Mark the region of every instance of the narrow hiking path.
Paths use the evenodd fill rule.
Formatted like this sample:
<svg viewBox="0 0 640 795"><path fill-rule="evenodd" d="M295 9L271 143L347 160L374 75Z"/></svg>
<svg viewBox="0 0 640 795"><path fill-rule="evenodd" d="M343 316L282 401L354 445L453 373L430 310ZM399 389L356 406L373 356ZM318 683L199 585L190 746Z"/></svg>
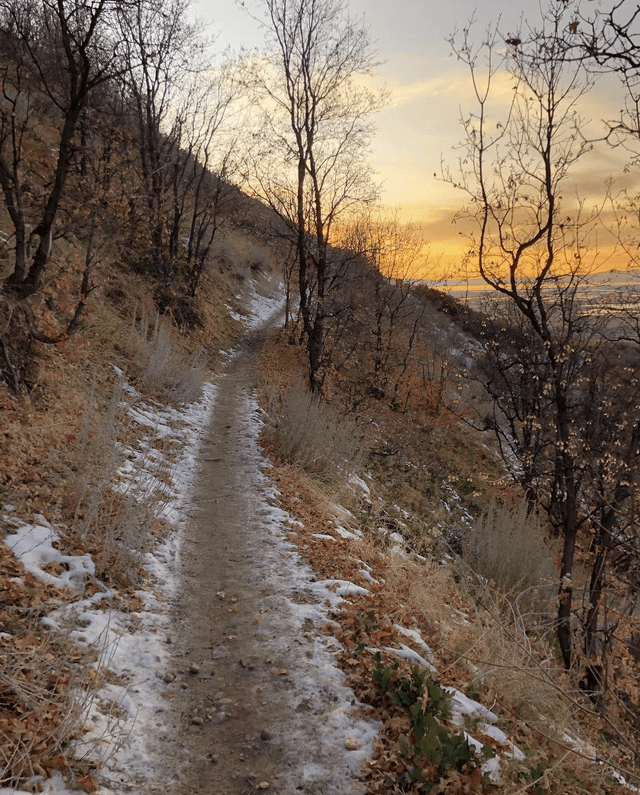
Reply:
<svg viewBox="0 0 640 795"><path fill-rule="evenodd" d="M260 410L254 398L257 358L274 320L248 335L218 378L210 426L200 447L199 466L181 544L178 576L180 585L167 637L171 650L171 661L164 676L166 711L158 717L157 736L147 738L149 756L154 760L152 780L145 782L145 791L182 794L233 795L264 789L274 793L352 793L361 763L370 749L375 726L351 715L353 694L342 686L343 675L334 665L335 641L313 630L327 621L327 609L311 569L303 565L283 534L291 530L287 515L277 506L277 492L269 485L267 463L259 451ZM345 749L346 737L359 737L357 751Z"/></svg>

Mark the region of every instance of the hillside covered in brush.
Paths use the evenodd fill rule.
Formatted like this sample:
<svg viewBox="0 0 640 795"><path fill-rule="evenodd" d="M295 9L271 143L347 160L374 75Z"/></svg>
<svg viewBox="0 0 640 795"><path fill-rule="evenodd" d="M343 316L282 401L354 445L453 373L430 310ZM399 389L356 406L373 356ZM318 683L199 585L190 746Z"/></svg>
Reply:
<svg viewBox="0 0 640 795"><path fill-rule="evenodd" d="M633 289L614 302L588 291L589 274L554 203L564 172L551 145L529 174L551 173L526 224L486 190L477 215L486 236L474 251L482 277L497 297L472 310L420 280L429 267L420 230L379 209L366 158L372 115L385 98L362 87L375 58L365 29L331 0L296 0L293 21L286 2L267 0L272 35L267 52L212 65L207 43L182 0L129 3L13 0L0 4L0 369L0 504L5 542L0 555L0 785L38 791L58 774L91 792L100 784L100 765L77 751L87 718L82 697L95 687L122 684L91 648L73 642L54 616L81 598L110 599L120 612L138 615L151 580L144 556L176 530L158 507L173 487L183 445L198 440L174 430L149 441L146 430L201 399L268 298L272 310L282 289L282 324L261 351L257 394L264 414L261 441L298 555L328 582L362 582L353 599L339 608L329 595L326 631L336 638L345 679L380 731L361 777L369 792L622 792L639 781L640 543L636 505L640 441L638 301ZM18 530L28 523L57 533L50 558L34 574L14 552ZM138 445L161 463L149 496L123 488ZM513 66L545 111L545 96L530 73L524 44ZM69 572L84 555L94 568L77 584ZM166 418L148 420L134 401Z"/></svg>

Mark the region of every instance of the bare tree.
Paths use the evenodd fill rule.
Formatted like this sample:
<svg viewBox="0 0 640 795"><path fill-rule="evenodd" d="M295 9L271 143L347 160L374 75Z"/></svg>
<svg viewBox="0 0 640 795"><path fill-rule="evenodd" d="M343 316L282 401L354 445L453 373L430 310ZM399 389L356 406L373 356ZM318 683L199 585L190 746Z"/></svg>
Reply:
<svg viewBox="0 0 640 795"><path fill-rule="evenodd" d="M12 271L4 281L0 303L2 311L0 343L9 383L16 393L21 389L20 360L24 359L31 338L47 343L57 343L76 330L91 288L88 268L82 280L78 305L65 333L52 337L39 331L28 298L40 289L49 258L71 167L77 151L76 135L80 121L94 92L108 83L120 70L120 41L111 35L122 6L113 0L86 2L82 0L4 0L0 5L0 81L0 186L13 230L7 242L13 245ZM42 134L46 128L52 137Z"/></svg>
<svg viewBox="0 0 640 795"><path fill-rule="evenodd" d="M599 6L594 9L586 7L590 13L584 13L583 7L578 2L568 3L564 28L555 32L558 42L549 40L548 46L560 46L567 60L582 63L593 75L612 75L621 82L625 92L624 106L618 118L607 120L605 138L610 145L629 150L631 162L635 165L640 164L640 154L637 144L640 133L640 31L637 26L640 19L640 8L629 0L616 0L605 7Z"/></svg>
<svg viewBox="0 0 640 795"><path fill-rule="evenodd" d="M358 253L366 264L360 274L357 299L352 309L362 327L360 344L363 349L362 358L370 362L369 382L364 392L357 399L358 403L372 397L378 400L388 400L392 407L399 408L401 389L409 368L414 346L419 336L420 325L425 309L425 302L416 300L414 292L416 281L424 273L423 240L419 230L414 224L401 224L396 216L382 213L379 208L357 218L340 229L341 244L344 248Z"/></svg>
<svg viewBox="0 0 640 795"><path fill-rule="evenodd" d="M597 313L585 298L589 274L602 265L592 235L599 213L586 211L580 202L569 203L561 197L571 169L588 149L576 104L592 82L581 63L567 57L569 44L561 48L569 10L562 4L553 8L539 31L502 37L493 27L479 48L471 46L468 28L453 48L470 69L478 111L462 119L465 137L458 175L446 172L445 177L467 193L470 204L460 217L476 227L469 237L469 260L496 295L480 333L484 348L480 376L494 402L493 416L485 418L484 427L494 429L506 462L525 489L531 504L544 508L553 527L563 540L556 629L565 666L574 666L577 638L581 637L588 664L587 687L595 690L607 645L601 617L604 560L612 543L630 543L624 515L635 489L637 446L636 410L614 426L615 440L604 429L612 427L613 405L626 393L620 384L630 382L603 366L615 352L607 347L605 331L612 319L599 305ZM586 602L590 607L579 618L574 611L574 563L581 532L591 539L585 551L590 557L593 574ZM492 84L507 71L514 97L501 117L491 115ZM485 58L485 78L482 82L480 58ZM500 56L501 39L506 41L508 50Z"/></svg>
<svg viewBox="0 0 640 795"><path fill-rule="evenodd" d="M148 243L151 272L169 283L173 275L172 255L175 251L175 223L172 217L179 208L175 193L188 166L188 155L180 150L186 121L180 97L189 74L203 71L207 64L204 58L204 43L197 24L188 18L189 0L172 0L168 3L136 1L121 19L121 36L126 48L125 60L126 68L125 90L132 101L136 128L139 170L139 196L131 196L130 218L138 224Z"/></svg>
<svg viewBox="0 0 640 795"><path fill-rule="evenodd" d="M129 198L129 231L132 248L131 261L136 267L155 276L163 286L158 293L164 307L175 300L174 287L183 294L177 298L195 297L221 220L224 205L235 192L230 181L233 172L232 155L236 135L230 123L230 110L237 86L229 64L213 65L209 41L200 22L191 18L191 0L173 0L169 3L140 1L122 19L121 35L126 44L126 74L122 88L130 103L135 130L135 168L138 178Z"/></svg>
<svg viewBox="0 0 640 795"><path fill-rule="evenodd" d="M0 34L4 56L2 100L0 111L0 181L15 234L15 266L3 288L22 299L38 291L49 257L55 224L69 169L74 156L74 138L81 115L93 90L111 79L119 68L120 43L110 35L119 6L111 0L87 3L79 0L46 0L40 3L29 0L9 0L0 4ZM23 178L25 141L31 134L37 112L51 114L58 137L54 166L39 204L27 210ZM39 241L29 265L27 248L34 237Z"/></svg>
<svg viewBox="0 0 640 795"><path fill-rule="evenodd" d="M357 83L357 78L370 72L375 64L367 30L361 22L351 20L342 3L337 0L264 0L270 54L260 59L250 58L247 65L247 82L260 102L263 113L250 176L251 185L288 223L296 249L301 316L308 349L310 385L314 391L322 387L322 369L325 364L326 293L331 274L329 249L336 220L362 204L372 201L376 193L364 160L372 132L370 117L382 104L383 96L371 92Z"/></svg>
<svg viewBox="0 0 640 795"><path fill-rule="evenodd" d="M228 210L235 192L231 180L236 168L234 160L238 132L234 123L228 123L237 85L225 66L214 74L211 70L204 76L196 76L194 90L185 92L186 100L180 115L181 123L180 147L187 167L182 178L182 188L174 192L173 241L177 235L178 229L182 227L187 241L182 256L186 271L187 291L190 297L195 297L216 236L222 222L223 213ZM173 256L179 258L177 246Z"/></svg>

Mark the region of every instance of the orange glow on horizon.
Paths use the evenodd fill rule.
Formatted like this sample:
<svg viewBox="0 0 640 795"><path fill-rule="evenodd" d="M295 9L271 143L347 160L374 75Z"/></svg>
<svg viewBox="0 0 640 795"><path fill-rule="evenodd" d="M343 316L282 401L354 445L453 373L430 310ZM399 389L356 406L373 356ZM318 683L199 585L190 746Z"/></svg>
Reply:
<svg viewBox="0 0 640 795"><path fill-rule="evenodd" d="M432 282L437 288L437 282L450 281L464 282L468 280L481 279L479 271L472 258L468 258L469 242L461 236L428 241L423 246L421 260L421 264L417 266L414 278ZM620 245L613 244L609 245L600 245L584 252L581 270L585 275L615 271L624 272L639 268L639 260ZM555 273L569 272L574 268L573 264L562 260L562 250L557 250ZM524 279L529 275L521 269L520 273Z"/></svg>

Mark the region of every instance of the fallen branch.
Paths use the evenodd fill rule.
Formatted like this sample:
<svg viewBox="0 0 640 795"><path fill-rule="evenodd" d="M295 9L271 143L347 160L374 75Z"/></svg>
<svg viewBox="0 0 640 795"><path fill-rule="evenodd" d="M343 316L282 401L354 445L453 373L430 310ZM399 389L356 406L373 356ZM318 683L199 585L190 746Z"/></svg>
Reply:
<svg viewBox="0 0 640 795"><path fill-rule="evenodd" d="M67 334L61 334L54 338L46 335L37 328L34 314L26 299L24 299L17 301L18 307L22 310L28 325L31 336L38 341L47 344L58 344L66 338Z"/></svg>

